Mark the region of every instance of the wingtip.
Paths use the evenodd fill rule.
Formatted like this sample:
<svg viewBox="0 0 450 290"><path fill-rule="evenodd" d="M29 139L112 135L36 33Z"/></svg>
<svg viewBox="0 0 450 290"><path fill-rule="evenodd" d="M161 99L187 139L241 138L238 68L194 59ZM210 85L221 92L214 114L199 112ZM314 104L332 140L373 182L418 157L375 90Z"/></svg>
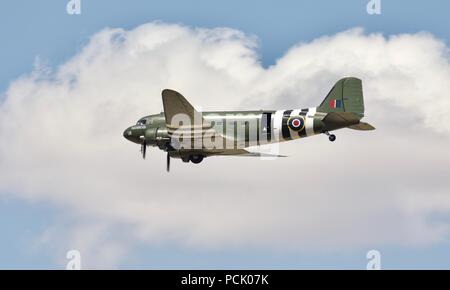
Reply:
<svg viewBox="0 0 450 290"><path fill-rule="evenodd" d="M163 89L161 93L163 96L168 93L175 92L174 90L170 89L166 89L168 88L164 89Z"/></svg>

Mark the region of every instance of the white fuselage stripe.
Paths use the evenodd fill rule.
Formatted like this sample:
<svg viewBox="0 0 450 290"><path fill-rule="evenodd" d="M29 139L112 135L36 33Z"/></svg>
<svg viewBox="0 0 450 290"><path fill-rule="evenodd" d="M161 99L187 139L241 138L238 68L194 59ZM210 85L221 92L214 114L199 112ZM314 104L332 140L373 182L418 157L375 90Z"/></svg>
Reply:
<svg viewBox="0 0 450 290"><path fill-rule="evenodd" d="M305 120L305 124L306 136L311 136L315 134L314 131L314 116L316 113L316 107L312 108L309 108Z"/></svg>
<svg viewBox="0 0 450 290"><path fill-rule="evenodd" d="M273 123L274 129L273 127L275 141L278 142L282 141L283 140L282 135L282 122L284 110L278 110L275 112L274 121L274 125Z"/></svg>

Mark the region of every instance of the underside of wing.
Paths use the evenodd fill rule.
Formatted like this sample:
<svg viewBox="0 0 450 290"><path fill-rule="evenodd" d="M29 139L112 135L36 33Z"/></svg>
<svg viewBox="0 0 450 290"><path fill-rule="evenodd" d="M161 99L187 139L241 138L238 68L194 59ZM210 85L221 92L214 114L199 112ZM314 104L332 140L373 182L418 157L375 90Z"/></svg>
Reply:
<svg viewBox="0 0 450 290"><path fill-rule="evenodd" d="M272 154L257 152L251 152L244 149L232 149L230 150L221 150L223 151L218 150L214 152L209 152L210 155L227 156L233 156L252 157L288 157L283 155ZM208 150L205 151L208 152Z"/></svg>

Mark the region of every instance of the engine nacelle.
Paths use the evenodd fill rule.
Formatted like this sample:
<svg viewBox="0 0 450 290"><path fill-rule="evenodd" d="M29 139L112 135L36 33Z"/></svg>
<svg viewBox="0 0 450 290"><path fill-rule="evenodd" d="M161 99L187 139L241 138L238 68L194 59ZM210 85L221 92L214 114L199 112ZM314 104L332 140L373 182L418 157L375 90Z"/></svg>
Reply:
<svg viewBox="0 0 450 290"><path fill-rule="evenodd" d="M170 142L171 139L168 133L167 128L155 127L157 128L150 128L146 130L145 134L145 138L148 145L153 146L157 146L162 149L166 148Z"/></svg>

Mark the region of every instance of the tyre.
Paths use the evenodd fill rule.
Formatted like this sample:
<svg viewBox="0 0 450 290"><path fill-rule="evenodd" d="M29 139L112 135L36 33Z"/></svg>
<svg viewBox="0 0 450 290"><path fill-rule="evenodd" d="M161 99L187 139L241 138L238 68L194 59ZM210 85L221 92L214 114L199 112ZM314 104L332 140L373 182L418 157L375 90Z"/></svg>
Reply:
<svg viewBox="0 0 450 290"><path fill-rule="evenodd" d="M197 164L201 163L204 157L201 155L191 155L190 157L190 161L195 164Z"/></svg>

